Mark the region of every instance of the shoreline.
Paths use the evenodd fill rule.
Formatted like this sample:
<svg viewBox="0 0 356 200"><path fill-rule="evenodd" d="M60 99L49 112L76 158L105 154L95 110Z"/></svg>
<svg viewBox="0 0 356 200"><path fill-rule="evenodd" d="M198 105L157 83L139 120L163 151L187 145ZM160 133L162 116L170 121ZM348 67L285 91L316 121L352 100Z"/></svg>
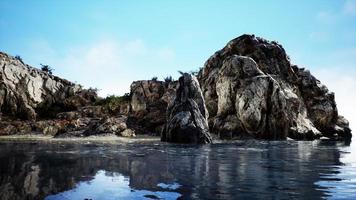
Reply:
<svg viewBox="0 0 356 200"><path fill-rule="evenodd" d="M52 136L40 135L23 134L21 135L14 135L0 136L0 142L9 141L19 142L20 141L30 141L51 142L77 142L81 143L90 142L111 143L137 143L142 142L146 143L153 142L161 142L160 137L156 136L140 136L132 138L126 137L122 137L114 135L95 136L81 137L73 137L57 138Z"/></svg>
<svg viewBox="0 0 356 200"><path fill-rule="evenodd" d="M63 143L74 143L83 144L90 143L113 144L132 144L136 143L147 144L151 143L158 144L156 143L165 144L170 144L172 143L162 142L160 136L143 135L139 135L135 137L128 137L118 136L113 134L103 135L95 135L84 137L56 137L48 135L34 134L20 134L16 135L4 135L0 136L0 143L5 142L36 142ZM279 141L284 141L288 143L303 142L312 142L316 143L325 142L332 142L343 143L349 146L352 141L335 140L325 137L313 140L296 140L289 138L285 140L261 140L250 138L252 139L242 139L226 140L214 139L213 144L224 144L245 142L256 141L268 142Z"/></svg>

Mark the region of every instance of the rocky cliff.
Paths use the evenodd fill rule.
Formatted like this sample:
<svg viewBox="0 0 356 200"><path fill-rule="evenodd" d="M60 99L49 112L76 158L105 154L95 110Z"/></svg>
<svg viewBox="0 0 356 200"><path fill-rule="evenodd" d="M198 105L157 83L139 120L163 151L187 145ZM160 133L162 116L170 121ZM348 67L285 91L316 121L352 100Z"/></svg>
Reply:
<svg viewBox="0 0 356 200"><path fill-rule="evenodd" d="M41 134L57 136L86 136L94 134L105 134L110 133L125 136L134 136L135 132L127 127L127 116L111 115L105 107L95 105L99 99L94 89L84 89L79 85L53 75L25 64L21 59L10 56L0 51L0 135L25 134Z"/></svg>
<svg viewBox="0 0 356 200"><path fill-rule="evenodd" d="M140 132L150 132L155 135L159 135L166 121L166 117L165 115L167 108L168 104L174 100L176 94L175 93L178 83L177 81L165 82L163 81L151 80L134 81L130 87L130 97L131 95L130 104L130 111L128 114L131 122L144 130Z"/></svg>
<svg viewBox="0 0 356 200"><path fill-rule="evenodd" d="M195 97L202 92L202 101L196 102L201 115L208 120L209 130L205 131L205 125L200 127L204 132L209 132L218 136L223 139L251 138L270 139L315 139L323 136L335 139L351 139L351 132L348 121L338 114L334 94L307 70L292 64L282 46L276 42L271 42L253 35L243 35L231 41L222 49L209 58L197 76L201 91L196 89L189 91L189 95ZM146 134L159 135L164 127L170 127L173 118L182 111L184 106L196 109L193 105L180 97L187 89L177 90L178 87L188 88L175 81L166 82L154 80L135 81L131 85L129 94L112 102L115 108L102 104L97 104L98 98L95 91L83 89L78 85L31 67L19 60L4 53L0 53L0 118L0 135L34 132L59 136L84 136L111 133L123 136L133 136L137 134ZM168 106L176 101L176 111ZM207 107L208 113L200 108Z"/></svg>
<svg viewBox="0 0 356 200"><path fill-rule="evenodd" d="M338 115L334 94L308 71L291 63L284 49L280 44L250 35L243 35L231 41L222 49L218 51L206 61L204 67L199 73L198 77L210 116L209 123L212 130L222 138L243 138L248 137L270 139L284 139L288 137L296 139L314 139L323 136L334 138L348 138L352 136L347 120Z"/></svg>
<svg viewBox="0 0 356 200"><path fill-rule="evenodd" d="M78 85L63 79L59 78L48 73L32 67L23 63L21 59L15 58L4 53L0 52L0 110L3 114L24 119L36 119L41 114L47 114L41 111L48 111L51 107L52 109L57 105L62 108L66 99L73 96L81 91L81 87Z"/></svg>

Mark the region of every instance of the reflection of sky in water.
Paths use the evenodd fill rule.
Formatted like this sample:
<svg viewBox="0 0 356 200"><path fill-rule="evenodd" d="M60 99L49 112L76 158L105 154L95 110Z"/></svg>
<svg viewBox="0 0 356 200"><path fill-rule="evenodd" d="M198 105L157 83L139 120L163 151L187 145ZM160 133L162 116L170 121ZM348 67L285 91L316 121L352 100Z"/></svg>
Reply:
<svg viewBox="0 0 356 200"><path fill-rule="evenodd" d="M356 187L356 141L353 141L350 146L343 146L339 147L341 155L340 156L340 161L343 165L334 166L335 170L334 169L335 173L320 174L320 180L314 184L324 187L326 189L322 189L329 195L328 199L343 199L348 200L355 199Z"/></svg>
<svg viewBox="0 0 356 200"><path fill-rule="evenodd" d="M54 195L49 196L44 199L49 200L61 200L65 199L76 200L91 199L95 200L100 199L100 200L135 199L176 199L181 196L178 192L168 191L177 189L181 186L177 183L169 184L161 183L157 185L165 191L159 191L137 190L130 188L128 178L118 173L107 173L101 169L91 181L82 182L78 183L74 189L70 190Z"/></svg>

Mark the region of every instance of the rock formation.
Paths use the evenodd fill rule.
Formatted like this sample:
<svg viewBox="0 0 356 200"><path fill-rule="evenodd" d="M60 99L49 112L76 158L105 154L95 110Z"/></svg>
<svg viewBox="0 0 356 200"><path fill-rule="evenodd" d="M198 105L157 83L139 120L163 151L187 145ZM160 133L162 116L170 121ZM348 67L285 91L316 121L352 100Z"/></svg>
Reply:
<svg viewBox="0 0 356 200"><path fill-rule="evenodd" d="M179 79L179 86L176 92L175 100L171 103L167 109L167 122L163 131L161 139L163 141L178 143L189 143L202 144L211 143L212 139L210 135L207 121L208 117L208 114L199 84L196 78L190 74L184 73Z"/></svg>
<svg viewBox="0 0 356 200"><path fill-rule="evenodd" d="M197 77L199 84L193 76L185 74L178 81L168 81L146 80L132 82L129 94L113 102L114 109L106 102L100 104L95 90L84 90L81 86L26 65L21 60L0 52L0 135L23 134L31 132L59 136L84 136L109 133L124 136L134 136L138 134L157 135L162 132L162 141L189 143L208 143L212 141L208 130L223 139L253 138L268 139L283 139L290 138L302 140L319 138L323 136L334 139L351 139L351 132L348 121L343 117L338 115L334 94L323 85L307 70L292 64L282 46L275 42L271 42L251 35L243 35L231 41L207 60Z"/></svg>
<svg viewBox="0 0 356 200"><path fill-rule="evenodd" d="M334 95L312 75L309 71L291 64L289 59L283 47L276 42L272 42L250 35L242 35L228 43L224 48L217 52L207 60L204 67L199 73L198 77L210 116L209 123L212 130L222 138L246 138L283 139L287 137L298 139L314 139L323 136L334 138L351 138L351 133L347 120L338 115Z"/></svg>
<svg viewBox="0 0 356 200"><path fill-rule="evenodd" d="M129 128L126 116L118 116L118 113L111 114L105 106L96 106L95 104L99 99L94 89L84 89L79 85L52 75L47 72L37 69L23 63L21 59L15 58L4 53L0 52L0 135L27 134L39 134L50 135L59 137L70 136L84 136L104 134L113 134L131 137L135 136L135 132ZM120 107L120 112L127 112L127 105L123 104Z"/></svg>
<svg viewBox="0 0 356 200"><path fill-rule="evenodd" d="M142 127L146 132L150 132L156 135L160 133L166 121L166 117L165 115L167 108L168 104L175 98L175 92L178 85L176 81L168 82L159 81L155 80L144 80L142 81L136 81L131 84L130 89L130 97L131 95L130 106L131 108L129 114L130 121Z"/></svg>
<svg viewBox="0 0 356 200"><path fill-rule="evenodd" d="M20 60L10 56L4 53L0 52L0 109L1 113L16 117L19 117L23 119L36 119L39 114L46 113L41 111L44 110L48 111L51 108L55 109L56 105L60 104L64 104L65 99L73 96L77 93L81 91L81 87L64 79L59 78L50 74L29 66L25 64Z"/></svg>
<svg viewBox="0 0 356 200"><path fill-rule="evenodd" d="M89 124L87 130L85 130L84 135L88 136L89 135L111 134L115 134L117 135L130 137L135 135L134 131L130 129L128 129L126 121L127 121L127 117L125 116L121 116L119 117L105 117L101 119L98 123L94 122Z"/></svg>

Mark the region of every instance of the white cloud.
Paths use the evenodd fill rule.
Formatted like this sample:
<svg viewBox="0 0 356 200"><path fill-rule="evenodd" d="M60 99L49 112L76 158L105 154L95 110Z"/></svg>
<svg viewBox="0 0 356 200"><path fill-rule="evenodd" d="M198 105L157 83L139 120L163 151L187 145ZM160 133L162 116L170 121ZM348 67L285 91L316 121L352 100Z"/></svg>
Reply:
<svg viewBox="0 0 356 200"><path fill-rule="evenodd" d="M356 15L356 0L348 0L346 1L345 1L343 9L343 13L347 15Z"/></svg>
<svg viewBox="0 0 356 200"><path fill-rule="evenodd" d="M55 74L71 81L74 81L87 87L95 87L99 89L99 95L104 96L112 94L121 95L129 91L129 87L133 80L148 79L157 74L163 73L162 68L173 64L175 57L175 52L169 48L156 48L147 46L142 39L137 39L125 42L121 42L111 39L100 40L88 45L73 46L66 48L65 52L61 54L54 49L44 40L36 40L30 46L28 52L32 64L41 63L43 62L52 66L55 70Z"/></svg>
<svg viewBox="0 0 356 200"><path fill-rule="evenodd" d="M111 41L100 41L85 47L72 47L62 58L58 56L54 61L55 65L57 69L56 73L61 76L70 78L72 81L76 81L81 84L87 87L96 87L103 90L99 90L99 95L104 96L108 94L114 94L123 93L119 86L116 90L108 91L107 88L111 85L108 85L107 80L111 78L113 82L118 82L115 77L119 78L122 56L119 47L115 42Z"/></svg>

